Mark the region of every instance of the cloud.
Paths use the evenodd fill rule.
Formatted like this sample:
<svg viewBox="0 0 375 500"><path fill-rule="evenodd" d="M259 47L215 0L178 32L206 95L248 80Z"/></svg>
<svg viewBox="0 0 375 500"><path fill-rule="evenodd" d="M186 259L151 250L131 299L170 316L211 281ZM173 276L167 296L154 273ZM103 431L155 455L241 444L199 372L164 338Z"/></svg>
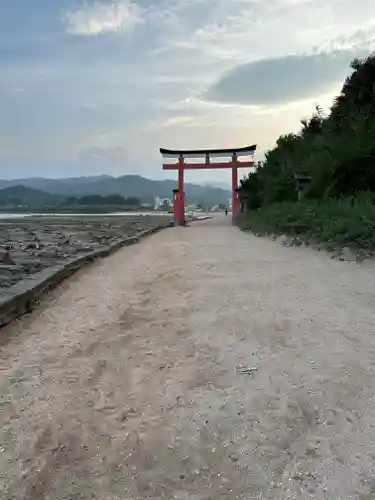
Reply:
<svg viewBox="0 0 375 500"><path fill-rule="evenodd" d="M126 148L119 146L105 149L95 146L83 151L79 154L78 158L78 162L84 164L90 164L96 167L97 166L104 167L113 166L117 167L128 163L130 157L129 152Z"/></svg>
<svg viewBox="0 0 375 500"><path fill-rule="evenodd" d="M288 55L284 57L265 59L239 65L221 77L203 93L202 99L225 104L266 105L292 102L325 93L332 85L344 79L349 72L350 61L359 53L347 50L328 53L323 53L304 55Z"/></svg>
<svg viewBox="0 0 375 500"><path fill-rule="evenodd" d="M162 123L162 127L166 128L171 127L176 125L180 125L189 124L195 121L195 117L191 116L172 116L167 119L163 125ZM157 125L160 126L160 125L161 124Z"/></svg>
<svg viewBox="0 0 375 500"><path fill-rule="evenodd" d="M108 1L96 1L90 4L86 3L75 9L65 12L64 17L66 32L71 35L90 36L119 32L131 29L137 24L142 22L143 9L131 0L112 0Z"/></svg>

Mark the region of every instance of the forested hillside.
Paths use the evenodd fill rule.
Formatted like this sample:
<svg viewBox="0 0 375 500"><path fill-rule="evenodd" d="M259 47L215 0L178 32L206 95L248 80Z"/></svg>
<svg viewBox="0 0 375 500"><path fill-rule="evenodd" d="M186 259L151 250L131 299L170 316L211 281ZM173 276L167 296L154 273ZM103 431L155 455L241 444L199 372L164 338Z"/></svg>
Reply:
<svg viewBox="0 0 375 500"><path fill-rule="evenodd" d="M108 196L115 194L126 198L137 197L143 203L148 203L153 205L156 197L172 197L172 192L177 186L177 181L169 179L163 180L151 180L138 175L128 175L117 177L112 177L107 175L92 177L81 177L56 179L40 178L33 178L6 180L0 180L0 189L22 186L54 195L68 197L72 196L79 197L95 195ZM230 191L208 185L200 185L186 182L185 186L186 190L186 201L189 203L201 203L214 204L226 203L230 196Z"/></svg>

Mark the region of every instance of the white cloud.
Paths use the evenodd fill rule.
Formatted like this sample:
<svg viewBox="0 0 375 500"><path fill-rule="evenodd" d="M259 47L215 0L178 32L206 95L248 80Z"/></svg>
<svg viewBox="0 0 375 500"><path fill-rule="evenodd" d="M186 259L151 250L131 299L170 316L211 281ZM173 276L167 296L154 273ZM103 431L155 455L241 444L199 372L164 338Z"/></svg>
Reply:
<svg viewBox="0 0 375 500"><path fill-rule="evenodd" d="M184 125L189 124L194 122L196 118L192 116L174 116L176 117L171 117L166 120L162 125L163 128L166 128L178 125ZM161 124L157 125L160 126L160 125Z"/></svg>
<svg viewBox="0 0 375 500"><path fill-rule="evenodd" d="M66 28L68 34L84 36L91 36L128 30L142 22L143 9L131 0L113 0L111 1L96 1L92 3L84 3L81 7L65 12L64 17Z"/></svg>
<svg viewBox="0 0 375 500"><path fill-rule="evenodd" d="M317 46L321 52L322 46L327 47L335 40L336 44L335 49L352 48L356 41L367 43L373 36L373 20L375 16L375 3L369 0L359 0L360 7L346 0L260 0L206 0L212 13L200 21L199 16L192 22L192 7L180 3L178 12L174 14L179 30L166 30L165 36L170 38L164 42L161 48L165 56L180 53L184 55L184 60L190 57L196 60L205 58L206 62L215 61L223 70L240 63L267 58L280 57L291 54L309 52ZM356 33L356 40L348 40Z"/></svg>
<svg viewBox="0 0 375 500"><path fill-rule="evenodd" d="M129 159L129 153L127 149L123 147L119 146L105 149L95 146L81 152L78 159L80 163L85 164L94 164L95 166L99 165L103 167L108 167L109 165L116 166L121 166L127 163Z"/></svg>

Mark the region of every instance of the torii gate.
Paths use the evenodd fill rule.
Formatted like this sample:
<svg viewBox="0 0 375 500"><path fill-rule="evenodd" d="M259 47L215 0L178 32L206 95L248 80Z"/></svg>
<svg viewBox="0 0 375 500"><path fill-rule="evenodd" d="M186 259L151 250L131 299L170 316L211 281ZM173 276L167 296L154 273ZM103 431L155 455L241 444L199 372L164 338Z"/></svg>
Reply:
<svg viewBox="0 0 375 500"><path fill-rule="evenodd" d="M239 209L240 203L237 192L238 186L238 168L251 168L254 164L253 160L239 161L238 157L253 157L256 149L256 145L232 149L182 150L171 150L160 148L160 152L163 158L174 158L179 161L176 163L163 163L163 170L178 170L178 189L174 191L174 215L176 223L180 225L185 225L184 186L184 170L191 170L216 169L230 168L232 171L232 217L234 219ZM185 162L186 158L195 159L204 159L206 162L196 163ZM211 161L212 158L228 159L225 161Z"/></svg>

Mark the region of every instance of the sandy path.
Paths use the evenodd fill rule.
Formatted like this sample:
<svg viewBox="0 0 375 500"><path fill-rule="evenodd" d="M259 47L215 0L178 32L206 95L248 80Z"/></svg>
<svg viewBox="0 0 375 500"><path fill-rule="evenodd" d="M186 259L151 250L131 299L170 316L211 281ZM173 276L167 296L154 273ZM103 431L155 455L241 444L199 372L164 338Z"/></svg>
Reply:
<svg viewBox="0 0 375 500"><path fill-rule="evenodd" d="M228 219L221 218L184 228L168 229L83 270L48 296L37 312L1 331L3 339L12 337L0 347L0 500L132 499L205 500L231 499L375 499L375 271L371 263L359 265L332 261L325 254L299 248L283 248L277 243L243 234L228 224Z"/></svg>

